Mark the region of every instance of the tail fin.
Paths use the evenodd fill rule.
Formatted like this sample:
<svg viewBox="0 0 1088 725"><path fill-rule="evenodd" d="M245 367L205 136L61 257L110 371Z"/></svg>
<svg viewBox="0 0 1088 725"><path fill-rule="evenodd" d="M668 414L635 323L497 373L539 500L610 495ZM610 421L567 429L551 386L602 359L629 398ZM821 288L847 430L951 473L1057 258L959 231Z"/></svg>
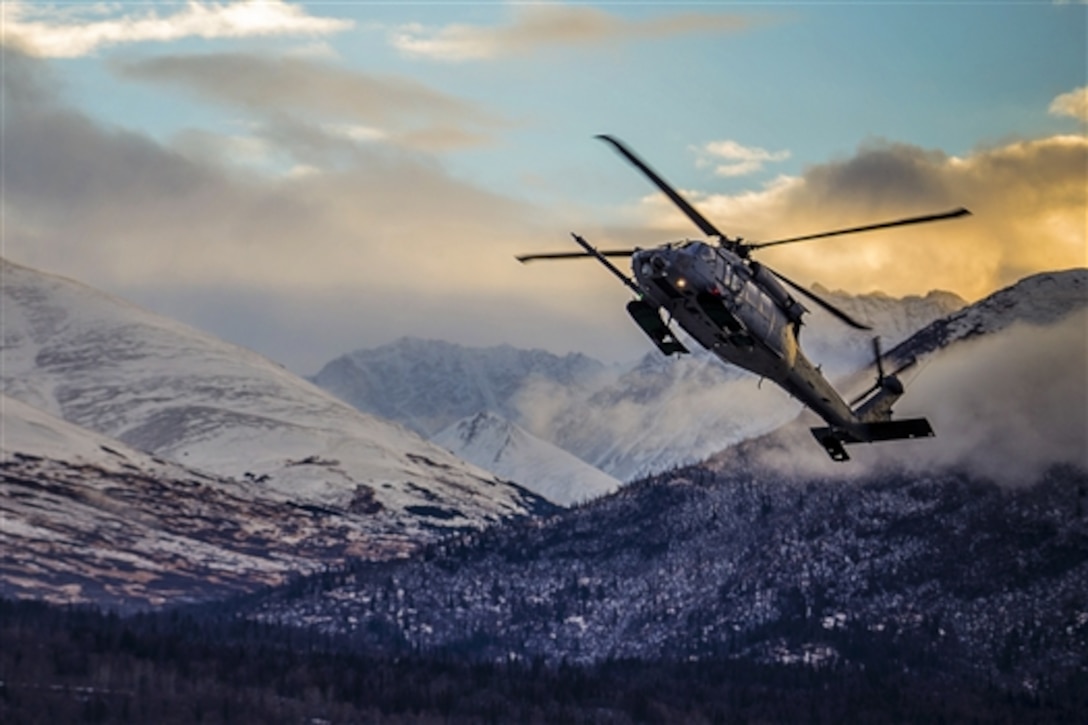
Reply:
<svg viewBox="0 0 1088 725"><path fill-rule="evenodd" d="M852 401L851 405L857 406L853 411L857 422L848 428L828 427L813 428L811 432L835 461L850 460L844 446L848 444L928 437L935 435L927 419L923 418L892 420L892 406L904 394L904 387L896 375L914 364L916 360L911 360L888 375L884 370L879 337L874 337L873 343L877 373L877 379L874 385Z"/></svg>
<svg viewBox="0 0 1088 725"><path fill-rule="evenodd" d="M853 412L858 420L867 423L890 421L892 405L904 394L904 388L897 375L917 363L916 359L911 359L890 373L884 373L883 356L879 337L874 337L872 342L873 346L877 379L873 386L851 401L851 406L857 406Z"/></svg>
<svg viewBox="0 0 1088 725"><path fill-rule="evenodd" d="M873 423L891 420L892 405L904 394L904 387L897 377L893 375L880 378L878 382L877 392L853 411L858 420L867 423Z"/></svg>

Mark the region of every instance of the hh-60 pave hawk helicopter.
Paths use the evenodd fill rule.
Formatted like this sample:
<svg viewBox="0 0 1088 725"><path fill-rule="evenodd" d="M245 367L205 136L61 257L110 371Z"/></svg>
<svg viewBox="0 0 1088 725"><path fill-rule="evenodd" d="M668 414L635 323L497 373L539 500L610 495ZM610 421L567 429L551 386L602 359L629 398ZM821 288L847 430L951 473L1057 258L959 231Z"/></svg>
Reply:
<svg viewBox="0 0 1088 725"><path fill-rule="evenodd" d="M651 249L620 249L598 250L577 234L571 234L584 251L517 256L518 261L594 257L636 294L626 311L665 355L689 353L670 328L673 319L698 342L723 360L770 379L819 415L829 425L812 429L812 433L836 462L850 459L843 444L927 437L935 435L926 418L892 420L891 407L905 390L897 375L912 363L885 375L878 338L873 338L878 381L849 405L800 350L798 336L805 309L779 281L783 282L851 327L870 329L817 295L750 258L751 252L767 247L860 232L951 219L971 214L962 207L951 211L754 244L725 236L662 178L616 138L600 135L654 184L706 235L717 242L685 241L667 243ZM608 257L631 257L634 280L611 263Z"/></svg>

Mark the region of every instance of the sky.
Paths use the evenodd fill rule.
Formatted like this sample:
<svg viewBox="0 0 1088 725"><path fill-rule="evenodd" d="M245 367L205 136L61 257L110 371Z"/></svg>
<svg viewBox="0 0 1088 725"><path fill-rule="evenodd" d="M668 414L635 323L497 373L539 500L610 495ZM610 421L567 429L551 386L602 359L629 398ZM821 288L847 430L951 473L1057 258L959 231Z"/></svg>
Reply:
<svg viewBox="0 0 1088 725"><path fill-rule="evenodd" d="M643 2L581 3L268 1L51 3L2 2L1 253L12 261L73 278L267 355L296 372L310 375L339 354L411 335L474 345L504 345L584 352L606 361L632 360L650 348L622 309L630 293L592 262L518 264L514 254L572 249L571 231L601 246L647 246L700 233L594 134L610 133L626 141L727 234L758 241L964 207L974 215L936 224L768 249L758 259L797 281L860 294L879 290L900 297L942 288L974 301L1031 273L1088 265L1088 4L1068 2Z"/></svg>

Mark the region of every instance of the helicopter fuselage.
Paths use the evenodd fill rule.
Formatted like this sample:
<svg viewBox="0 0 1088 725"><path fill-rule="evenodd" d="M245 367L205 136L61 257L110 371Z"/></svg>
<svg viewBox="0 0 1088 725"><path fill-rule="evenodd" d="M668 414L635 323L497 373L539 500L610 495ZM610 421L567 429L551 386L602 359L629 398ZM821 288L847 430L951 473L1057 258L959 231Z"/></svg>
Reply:
<svg viewBox="0 0 1088 725"><path fill-rule="evenodd" d="M747 262L726 248L697 241L683 241L635 252L632 256L632 271L642 294L660 308L693 338L725 362L736 365L773 381L813 410L832 426L841 429L853 429L860 421L817 368L806 358L798 343L801 315L808 311L756 263Z"/></svg>
<svg viewBox="0 0 1088 725"><path fill-rule="evenodd" d="M843 444L928 437L934 434L926 418L892 420L892 405L905 392L896 372L884 374L878 337L873 339L878 382L853 402L862 404L853 410L800 349L798 335L806 308L786 290L782 282L844 323L858 329L871 329L812 291L751 259L751 253L765 247L963 217L971 213L964 208L754 244L725 236L649 166L616 138L603 134L599 138L608 143L649 180L714 243L687 241L670 243L651 249L597 249L576 233L571 235L584 252L518 255L518 261L593 257L636 294L626 307L633 320L665 355L687 353L687 348L669 327L673 321L721 360L772 380L829 423L827 427L814 427L811 432L835 461L849 460ZM609 257L629 257L632 262L633 279L609 261Z"/></svg>

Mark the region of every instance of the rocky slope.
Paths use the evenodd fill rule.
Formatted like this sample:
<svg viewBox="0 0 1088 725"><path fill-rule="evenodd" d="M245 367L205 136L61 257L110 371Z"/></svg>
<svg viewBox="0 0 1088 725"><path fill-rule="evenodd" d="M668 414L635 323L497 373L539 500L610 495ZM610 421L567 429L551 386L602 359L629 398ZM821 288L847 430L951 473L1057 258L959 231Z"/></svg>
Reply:
<svg viewBox="0 0 1088 725"><path fill-rule="evenodd" d="M256 481L218 478L138 451L123 443L66 422L4 395L1 399L3 456L0 460L0 541L8 553L0 563L0 594L59 602L89 602L121 608L181 604L282 582L289 573L318 570L347 556L368 558L402 550L407 542L397 535L379 536L365 513L374 502L361 499L347 511L323 508L271 494Z"/></svg>

